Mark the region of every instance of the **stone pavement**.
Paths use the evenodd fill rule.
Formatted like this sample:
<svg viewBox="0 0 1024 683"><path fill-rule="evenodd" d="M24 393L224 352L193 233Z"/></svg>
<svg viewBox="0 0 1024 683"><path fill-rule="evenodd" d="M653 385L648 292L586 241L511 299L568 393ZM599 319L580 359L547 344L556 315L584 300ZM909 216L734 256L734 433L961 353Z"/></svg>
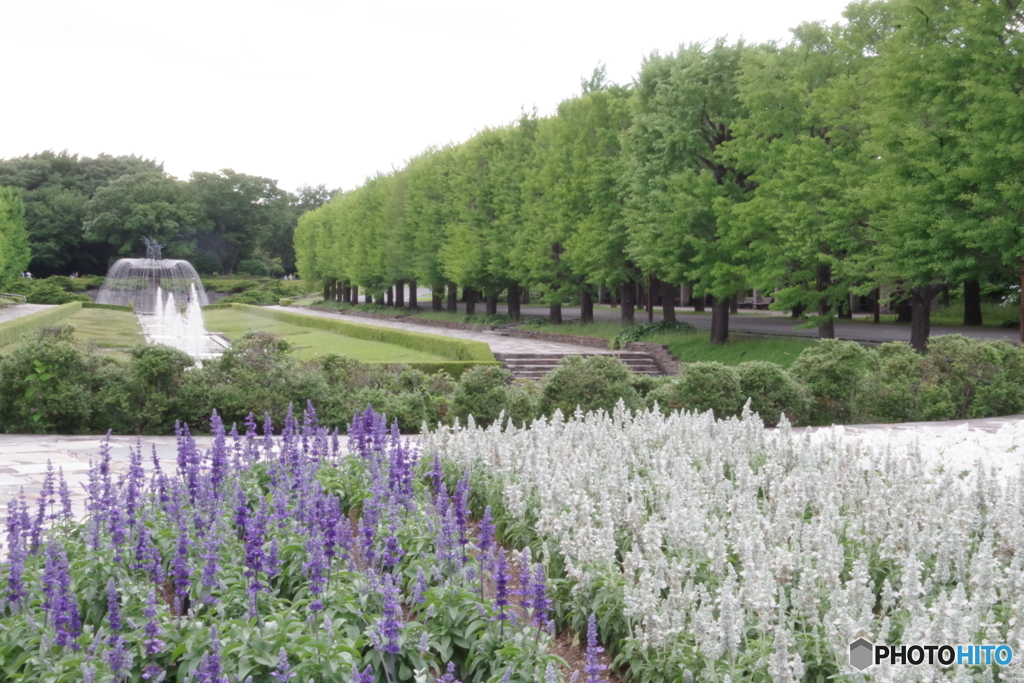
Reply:
<svg viewBox="0 0 1024 683"><path fill-rule="evenodd" d="M328 318L343 319L350 322L373 326L386 327L433 335L466 339L487 343L494 353L526 353L571 355L588 354L615 354L619 352L572 344L512 337L499 331L481 331L450 329L438 327L428 327L395 321L373 319L334 313L289 307L271 306L269 308L308 315Z"/></svg>

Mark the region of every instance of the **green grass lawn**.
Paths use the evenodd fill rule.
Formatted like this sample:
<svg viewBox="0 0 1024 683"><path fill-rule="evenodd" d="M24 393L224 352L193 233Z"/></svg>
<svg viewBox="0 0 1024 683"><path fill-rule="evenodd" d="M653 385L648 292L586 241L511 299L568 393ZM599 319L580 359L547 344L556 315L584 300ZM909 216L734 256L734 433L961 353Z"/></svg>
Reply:
<svg viewBox="0 0 1024 683"><path fill-rule="evenodd" d="M709 341L709 332L705 330L680 334L663 334L653 335L643 340L667 345L676 358L684 362L713 361L732 366L749 361L770 361L787 369L805 348L818 342L814 339L787 337L772 337L748 335L730 334L730 341L722 345L712 345Z"/></svg>
<svg viewBox="0 0 1024 683"><path fill-rule="evenodd" d="M1015 304L1002 306L994 302L981 302L983 327L996 328L1002 327L1005 321L1019 321L1019 305ZM930 315L930 324L936 326L963 327L963 301L952 302L949 307L940 307ZM895 323L896 314L880 315L880 323ZM866 318L854 318L856 322L873 323L871 316ZM840 322L850 322L848 319Z"/></svg>
<svg viewBox="0 0 1024 683"><path fill-rule="evenodd" d="M93 344L104 353L118 357L126 357L125 350L135 345L145 343L145 339L133 313L129 311L84 308L56 323L60 325L72 325L75 329L75 336L78 341ZM0 354L8 354L19 344L15 343L0 348Z"/></svg>
<svg viewBox="0 0 1024 683"><path fill-rule="evenodd" d="M232 309L204 310L204 320L208 331L221 333L232 341L251 331L260 331L272 333L280 336L290 343L300 359L309 359L331 353L345 355L369 362L393 362L446 361L442 357L394 345L357 339L324 330L318 330L250 314Z"/></svg>
<svg viewBox="0 0 1024 683"><path fill-rule="evenodd" d="M709 343L709 331L701 330L696 332L653 335L643 340L667 345L675 357L684 362L715 361L728 365L737 365L742 362L758 360L774 362L783 367L789 367L803 349L815 343L813 339L789 337L775 337L731 334L729 342L723 345L713 345ZM565 334L573 334L607 339L611 339L624 329L624 325L614 321L598 321L590 324L575 324L526 326L522 329Z"/></svg>

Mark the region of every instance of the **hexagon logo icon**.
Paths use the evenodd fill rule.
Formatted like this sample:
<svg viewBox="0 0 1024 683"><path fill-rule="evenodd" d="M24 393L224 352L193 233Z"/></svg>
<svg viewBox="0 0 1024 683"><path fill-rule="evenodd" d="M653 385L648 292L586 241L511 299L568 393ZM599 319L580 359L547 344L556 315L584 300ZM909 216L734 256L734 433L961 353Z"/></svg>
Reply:
<svg viewBox="0 0 1024 683"><path fill-rule="evenodd" d="M873 644L862 637L850 644L850 664L860 672L872 665Z"/></svg>

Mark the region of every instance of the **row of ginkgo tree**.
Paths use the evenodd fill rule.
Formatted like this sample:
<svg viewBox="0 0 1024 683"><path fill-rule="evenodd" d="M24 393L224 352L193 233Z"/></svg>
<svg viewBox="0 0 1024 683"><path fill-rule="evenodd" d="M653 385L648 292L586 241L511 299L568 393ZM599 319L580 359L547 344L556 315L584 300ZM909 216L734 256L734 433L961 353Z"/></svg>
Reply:
<svg viewBox="0 0 1024 683"><path fill-rule="evenodd" d="M940 290L965 286L967 323L979 323L978 281L1007 284L1024 274L1024 240L1020 240L1024 194L1024 150L1016 141L1024 132L1022 12L1014 2L986 0L976 3L898 0L851 4L838 25L802 24L786 46L716 43L681 47L676 55L650 55L629 87L607 84L601 68L549 118L526 114L509 126L486 129L463 143L428 150L394 173L378 175L300 219L294 239L301 276L325 282L325 297L350 300L355 287L375 296L396 285L419 283L439 293L460 285L470 302L482 296L490 313L503 294L514 317L524 288L540 292L557 322L562 304L579 300L586 320L598 287L620 294L624 319L632 319L637 284L664 283L664 299L670 308L680 284L712 302L712 342L727 341L730 300L753 289L772 292L776 308L803 310L822 337L831 337L833 319L848 310L851 295L894 291L912 310L912 344L920 351L927 345L930 304Z"/></svg>

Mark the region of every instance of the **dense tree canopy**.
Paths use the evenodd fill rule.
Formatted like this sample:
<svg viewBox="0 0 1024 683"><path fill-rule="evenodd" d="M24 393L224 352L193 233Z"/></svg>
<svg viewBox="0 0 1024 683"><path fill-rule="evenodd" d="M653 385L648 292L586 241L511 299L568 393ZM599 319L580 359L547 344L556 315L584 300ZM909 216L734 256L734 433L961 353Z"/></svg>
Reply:
<svg viewBox="0 0 1024 683"><path fill-rule="evenodd" d="M20 190L14 188L0 186L0 289L27 269L30 259L30 251L26 229L25 212Z"/></svg>

